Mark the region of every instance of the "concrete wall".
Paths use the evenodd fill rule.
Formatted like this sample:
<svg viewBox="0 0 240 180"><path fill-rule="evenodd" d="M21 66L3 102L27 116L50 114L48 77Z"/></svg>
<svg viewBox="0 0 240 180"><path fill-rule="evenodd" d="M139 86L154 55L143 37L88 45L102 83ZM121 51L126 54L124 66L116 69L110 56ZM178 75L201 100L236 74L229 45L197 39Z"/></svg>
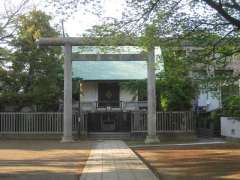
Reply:
<svg viewBox="0 0 240 180"><path fill-rule="evenodd" d="M240 120L237 120L233 118L229 117L221 117L221 135L227 137L236 138L240 138Z"/></svg>

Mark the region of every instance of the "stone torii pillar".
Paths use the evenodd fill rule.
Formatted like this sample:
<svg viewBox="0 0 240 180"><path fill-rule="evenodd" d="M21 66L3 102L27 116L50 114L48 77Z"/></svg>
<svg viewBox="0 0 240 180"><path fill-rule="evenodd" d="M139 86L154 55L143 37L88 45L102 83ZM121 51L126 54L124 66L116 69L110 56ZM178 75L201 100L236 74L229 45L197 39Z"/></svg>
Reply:
<svg viewBox="0 0 240 180"><path fill-rule="evenodd" d="M159 141L156 131L156 83L155 64L155 54L154 50L152 50L148 53L147 66L147 94L148 102L147 100L148 106L147 112L148 110L147 117L147 136L145 140L145 143L148 144L154 143L158 143Z"/></svg>
<svg viewBox="0 0 240 180"><path fill-rule="evenodd" d="M71 44L68 43L64 45L64 110L63 133L62 142L71 142L73 141L72 132L72 57L71 59L72 53L72 48Z"/></svg>
<svg viewBox="0 0 240 180"><path fill-rule="evenodd" d="M72 47L73 43L66 38L43 38L38 41L39 46L63 46L64 48L64 110L63 129L63 133L62 142L71 142L73 141L72 130Z"/></svg>

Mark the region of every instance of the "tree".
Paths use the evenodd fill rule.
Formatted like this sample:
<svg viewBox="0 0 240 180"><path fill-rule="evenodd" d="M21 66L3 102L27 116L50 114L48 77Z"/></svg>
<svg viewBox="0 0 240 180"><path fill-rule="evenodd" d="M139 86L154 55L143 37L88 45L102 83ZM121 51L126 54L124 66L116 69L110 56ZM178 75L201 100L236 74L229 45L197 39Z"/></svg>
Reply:
<svg viewBox="0 0 240 180"><path fill-rule="evenodd" d="M201 0L210 6L211 8L216 10L220 16L224 18L228 23L234 26L239 30L240 28L240 20L239 16L240 12L240 3L235 0L225 0L221 1L209 0Z"/></svg>
<svg viewBox="0 0 240 180"><path fill-rule="evenodd" d="M187 58L185 53L181 51L176 51L167 49L163 52L164 64L164 72L158 74L157 87L159 97L160 101L161 109L174 111L179 110L189 110L192 108L193 102L197 94L198 90L198 85L190 75L192 68L192 64Z"/></svg>
<svg viewBox="0 0 240 180"><path fill-rule="evenodd" d="M79 11L84 14L85 13L91 13L96 15L100 15L102 12L102 3L101 5L102 0L48 0L44 2L43 2L47 7L51 7L51 9L56 15L55 20L57 19L62 22L72 17L72 16L75 12Z"/></svg>
<svg viewBox="0 0 240 180"><path fill-rule="evenodd" d="M30 0L22 0L18 5L13 7L13 6L10 1L6 0L2 0L1 2L2 8L0 14L0 73L1 75L5 74L6 64L10 59L10 52L6 47L6 46L10 40L11 41L14 36L15 32L16 34L17 22L17 18L22 12L29 1ZM2 80L3 76L0 76L0 85L1 86L1 80ZM0 89L1 92L1 87L0 86Z"/></svg>
<svg viewBox="0 0 240 180"><path fill-rule="evenodd" d="M162 38L166 37L181 38L182 40L191 36L195 32L203 31L209 33L217 34L218 38L211 44L211 52L213 52L217 46L221 46L225 42L229 42L234 38L239 37L240 8L239 1L235 0L220 0L222 1L214 0L171 0L167 1L163 0L127 0L127 5L123 13L123 17L120 21L115 19L112 23L104 24L102 26L112 26L114 30L122 30L128 33L133 32L139 35L139 32L144 32L146 25L153 24L158 27L158 36ZM58 14L64 13L70 11L70 14L82 8L86 11L91 5L95 6L94 11L101 8L101 1L95 0L75 0L67 1L69 0L61 1L49 0L49 2L54 3L54 6L57 7ZM233 49L229 55L240 52L240 47Z"/></svg>
<svg viewBox="0 0 240 180"><path fill-rule="evenodd" d="M157 105L158 110L169 111L191 110L194 98L196 97L198 90L197 91L198 84L193 79L190 75L191 69L192 71L193 62L181 48L182 47L175 42L170 44L166 44L160 43L157 34L157 28L153 25L151 25L146 27L145 31L139 39L139 46L140 46L146 49L152 49L155 44L161 45L162 49L162 53L164 64L164 71L159 72L157 75L156 84ZM145 79L140 81L131 81L122 83L123 87L130 91L134 93L138 92L138 96L142 97L147 95L147 83ZM171 49L171 48L174 43L176 49Z"/></svg>
<svg viewBox="0 0 240 180"><path fill-rule="evenodd" d="M159 25L163 25L160 27L166 30L169 28L176 31L182 28L190 28L188 29L203 28L211 29L220 28L225 28L231 26L234 28L239 29L240 22L239 15L240 11L239 6L240 8L239 2L235 0L224 0L220 1L216 0L172 0L168 1L162 0L148 0L144 1L132 0L128 0L128 11L126 11L124 21L128 23L133 22L147 23L155 21L159 21ZM175 28L172 26L176 26Z"/></svg>
<svg viewBox="0 0 240 180"><path fill-rule="evenodd" d="M37 47L36 40L43 36L48 37L57 36L59 33L53 28L51 26L49 22L51 18L42 11L34 10L27 14L19 17L19 24L16 37L11 43L14 49L11 59L11 67L4 73L7 75L4 82L4 88L0 97L2 102L10 104L16 104L20 107L28 105L38 105L38 110L46 111L53 110L57 106L59 98L62 94L62 67L61 48L48 48L46 49Z"/></svg>
<svg viewBox="0 0 240 180"><path fill-rule="evenodd" d="M165 37L180 38L182 41L186 38L190 39L194 39L192 35L198 32L203 32L218 35L214 42L213 40L208 46L212 46L212 51L215 47L222 46L224 42L229 42L233 39L239 38L239 28L240 16L239 2L235 0L224 0L220 1L216 0L172 0L168 1L160 0L149 0L145 1L129 0L128 3L128 8L123 19L119 24L123 27L127 26L127 29L144 30L146 24L155 24L158 28L158 36L163 38ZM237 51L236 49L231 53L238 53L240 50L238 46Z"/></svg>
<svg viewBox="0 0 240 180"><path fill-rule="evenodd" d="M0 44L6 43L6 41L9 41L14 35L16 31L17 25L17 17L22 14L22 12L26 6L28 4L29 0L21 0L19 4L18 5L13 7L13 6L10 1L6 0L2 0L2 11L0 15ZM1 51L0 54L1 56Z"/></svg>
<svg viewBox="0 0 240 180"><path fill-rule="evenodd" d="M239 17L240 9L240 4L238 0L175 0L166 1L164 0L126 0L127 4L126 8L124 12L124 18L122 22L128 24L132 22L138 22L147 23L157 19L161 21L164 25L169 24L181 26L198 26L207 27L204 25L211 26L223 26L225 27L230 25L238 29L240 28L240 21ZM60 14L72 13L80 9L86 11L97 12L101 11L101 0L66 0L62 1L58 0L48 0L48 4L52 4L56 8L56 12ZM183 24L183 21L188 22Z"/></svg>
<svg viewBox="0 0 240 180"><path fill-rule="evenodd" d="M157 106L157 110L168 111L172 111L191 110L193 103L198 91L198 85L196 81L190 76L191 67L191 63L184 59L185 55L179 53L178 51L165 51L163 54L165 60L164 63L164 71L157 74L156 84ZM137 93L138 97L146 97L147 93L147 84L146 80L138 80L134 81L130 81L121 83L123 87L133 93Z"/></svg>

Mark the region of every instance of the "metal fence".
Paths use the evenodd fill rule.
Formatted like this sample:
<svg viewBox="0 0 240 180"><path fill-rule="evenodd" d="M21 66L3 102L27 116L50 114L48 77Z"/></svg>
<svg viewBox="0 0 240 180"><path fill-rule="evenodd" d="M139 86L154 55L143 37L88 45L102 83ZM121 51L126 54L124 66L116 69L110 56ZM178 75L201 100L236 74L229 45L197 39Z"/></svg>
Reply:
<svg viewBox="0 0 240 180"><path fill-rule="evenodd" d="M63 113L59 112L36 112L32 113L12 112L0 112L0 134L61 134L63 131ZM194 132L195 128L194 112L186 112L157 112L157 122L156 124L158 133L166 133L189 132ZM135 111L131 113L131 125L130 123L132 133L143 133L147 132L147 111ZM81 130L80 134L87 134L88 130L88 118L89 112L82 112L80 124L78 122L78 115L73 113L73 131L75 132L79 129Z"/></svg>
<svg viewBox="0 0 240 180"><path fill-rule="evenodd" d="M176 112L157 112L156 119L156 125L157 133L165 133L192 132L195 130L195 124L194 113L190 111L178 112L180 111ZM147 112L141 111L137 111L139 112L134 112L132 113L131 124L131 132L134 133L143 133L147 132Z"/></svg>
<svg viewBox="0 0 240 180"><path fill-rule="evenodd" d="M213 116L210 114L214 112L201 112L196 115L196 132L198 137L208 138L215 137L220 137L221 135L221 131L220 116L218 115ZM217 114L216 112L215 114Z"/></svg>
<svg viewBox="0 0 240 180"><path fill-rule="evenodd" d="M0 113L0 134L58 134L63 132L63 113L59 112L36 112L32 113L12 112L2 112L4 113ZM73 131L77 131L78 122L78 118L77 114L73 114Z"/></svg>

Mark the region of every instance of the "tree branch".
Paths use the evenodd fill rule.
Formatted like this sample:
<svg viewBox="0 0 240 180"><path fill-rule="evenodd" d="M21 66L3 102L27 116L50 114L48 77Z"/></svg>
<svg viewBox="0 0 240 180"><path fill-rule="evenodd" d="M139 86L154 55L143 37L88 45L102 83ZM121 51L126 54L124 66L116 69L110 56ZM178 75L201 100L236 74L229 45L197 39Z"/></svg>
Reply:
<svg viewBox="0 0 240 180"><path fill-rule="evenodd" d="M216 3L215 1L211 0L201 0L203 1L218 12L219 14L234 26L238 28L239 30L240 28L240 20L237 19L232 16L225 10L224 9L221 3Z"/></svg>
<svg viewBox="0 0 240 180"><path fill-rule="evenodd" d="M235 2L236 3L231 4L227 2L223 4L224 7L225 5L225 7L234 9L238 11L240 11L240 5ZM231 0L233 1L235 0Z"/></svg>
<svg viewBox="0 0 240 180"><path fill-rule="evenodd" d="M16 15L17 17L25 5L30 1L28 0L22 0L22 1L18 7L13 11L11 10L7 10L5 6L5 10L6 16L3 16L3 19L6 19L5 23L1 25L1 29L5 30L6 29L12 29L11 25L15 24L14 23L14 19L15 21ZM11 37L14 33L14 31L17 29L15 28L9 33L6 32L5 35L3 33L0 37L0 41L2 41L7 38Z"/></svg>

